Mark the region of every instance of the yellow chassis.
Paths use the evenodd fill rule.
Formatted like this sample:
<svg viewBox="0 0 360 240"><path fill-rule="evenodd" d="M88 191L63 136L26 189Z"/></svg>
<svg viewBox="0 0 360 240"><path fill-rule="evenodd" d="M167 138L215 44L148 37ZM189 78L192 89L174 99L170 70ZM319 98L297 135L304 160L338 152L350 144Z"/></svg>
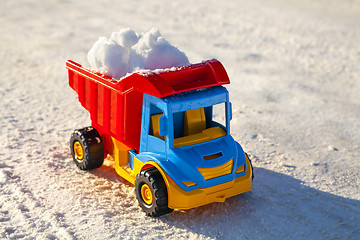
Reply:
<svg viewBox="0 0 360 240"><path fill-rule="evenodd" d="M166 184L168 195L168 207L174 209L189 209L215 202L224 202L226 198L234 196L251 190L252 186L252 171L249 160L246 155L246 161L247 171L245 175L234 179L233 181L228 182L211 187L202 189L198 189L190 191L185 191L179 187L157 163L153 161L143 163L135 157L134 162L134 170L133 170L125 165L128 161L128 151L131 150L121 143L114 139L113 138L114 148L113 156L115 160L115 169L118 174L133 184L135 184L136 176L141 170L151 167L156 167L161 174Z"/></svg>

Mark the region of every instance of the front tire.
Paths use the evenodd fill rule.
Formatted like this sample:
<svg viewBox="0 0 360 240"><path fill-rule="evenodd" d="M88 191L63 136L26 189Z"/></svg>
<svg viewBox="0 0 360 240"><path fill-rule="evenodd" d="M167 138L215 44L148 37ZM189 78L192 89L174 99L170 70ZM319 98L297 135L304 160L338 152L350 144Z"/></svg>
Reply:
<svg viewBox="0 0 360 240"><path fill-rule="evenodd" d="M78 167L83 170L88 170L98 168L103 164L104 158L104 148L103 143L99 134L95 128L91 127L86 127L86 128L75 130L71 136L70 141L70 147L73 159L73 160Z"/></svg>
<svg viewBox="0 0 360 240"><path fill-rule="evenodd" d="M252 181L254 178L254 171L252 163L250 159L251 158L249 158L247 153L245 153L246 157L249 161L252 172Z"/></svg>
<svg viewBox="0 0 360 240"><path fill-rule="evenodd" d="M138 201L140 206L143 210L148 216L157 217L174 211L168 207L168 198L166 186L160 172L154 167L142 171L138 174L136 178L135 185L136 197Z"/></svg>

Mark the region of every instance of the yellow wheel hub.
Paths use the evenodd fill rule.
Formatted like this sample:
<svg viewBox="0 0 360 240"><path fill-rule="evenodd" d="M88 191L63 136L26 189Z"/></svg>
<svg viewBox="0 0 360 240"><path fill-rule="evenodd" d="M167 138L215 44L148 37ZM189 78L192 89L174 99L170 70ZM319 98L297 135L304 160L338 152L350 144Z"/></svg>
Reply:
<svg viewBox="0 0 360 240"><path fill-rule="evenodd" d="M78 141L77 140L74 144L74 152L77 159L82 160L84 157L84 151L82 146L80 142Z"/></svg>
<svg viewBox="0 0 360 240"><path fill-rule="evenodd" d="M146 204L151 205L153 202L153 197L152 192L150 188L147 184L143 184L145 185L142 185L141 190L141 194L142 198Z"/></svg>

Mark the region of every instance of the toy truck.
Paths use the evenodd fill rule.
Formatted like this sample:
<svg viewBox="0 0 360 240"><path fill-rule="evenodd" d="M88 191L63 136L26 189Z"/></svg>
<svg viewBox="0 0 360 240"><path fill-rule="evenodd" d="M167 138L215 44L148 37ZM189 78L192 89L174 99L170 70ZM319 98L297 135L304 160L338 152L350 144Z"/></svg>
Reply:
<svg viewBox="0 0 360 240"><path fill-rule="evenodd" d="M222 85L231 83L222 64L215 59L183 67L177 67L166 70L144 71L131 74L118 81L96 72L91 71L70 60L66 62L70 85L78 94L79 103L90 112L91 126L73 131L70 141L70 148L74 162L82 171L100 167L106 157L113 159L115 172L134 185L137 199L141 208L150 216L155 217L169 213L175 209L189 209L214 202L223 202L227 198L252 190L253 168L247 155L230 134L230 121L232 117L232 110L228 91ZM214 114L219 106L222 112Z"/></svg>

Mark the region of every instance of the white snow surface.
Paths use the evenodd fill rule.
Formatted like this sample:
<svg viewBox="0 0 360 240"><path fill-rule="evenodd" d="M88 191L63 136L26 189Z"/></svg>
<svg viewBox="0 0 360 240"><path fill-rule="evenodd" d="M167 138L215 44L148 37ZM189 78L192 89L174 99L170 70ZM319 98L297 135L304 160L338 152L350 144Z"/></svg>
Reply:
<svg viewBox="0 0 360 240"><path fill-rule="evenodd" d="M59 1L14 1L4 0L0 9L0 94L1 98L0 137L0 239L360 239L360 47L360 4L358 0L303 0L299 0L160 1ZM214 58L220 59L228 72L231 82L228 86L233 107L232 134L253 160L255 171L254 187L250 192L228 199L223 203L215 203L186 211L177 211L155 219L146 216L137 205L133 186L117 175L109 162L97 170L81 171L73 164L68 145L72 130L90 125L89 115L77 100L77 95L68 85L65 61L71 59L83 64L87 62L87 52L98 38L127 27L144 33L155 26L160 29L165 38L185 52L192 63ZM136 36L129 31L129 38L122 44L127 47L136 41Z"/></svg>
<svg viewBox="0 0 360 240"><path fill-rule="evenodd" d="M89 51L87 56L92 70L102 73L115 79L119 79L132 72L146 69L151 70L183 66L189 65L189 61L185 54L171 44L163 37L161 35L158 29L153 28L148 32L144 34L139 34L128 27L117 32L113 32L110 38L102 37L97 40Z"/></svg>

